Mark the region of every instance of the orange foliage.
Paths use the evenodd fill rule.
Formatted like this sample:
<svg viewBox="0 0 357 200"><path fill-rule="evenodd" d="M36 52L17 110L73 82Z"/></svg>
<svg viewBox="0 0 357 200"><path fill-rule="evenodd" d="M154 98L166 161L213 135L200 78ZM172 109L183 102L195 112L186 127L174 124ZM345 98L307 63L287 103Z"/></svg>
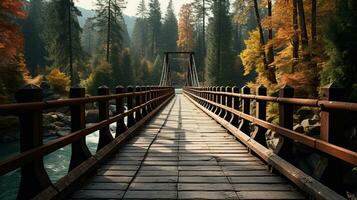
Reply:
<svg viewBox="0 0 357 200"><path fill-rule="evenodd" d="M179 22L178 26L179 36L177 43L178 46L180 50L185 51L192 51L193 47L193 40L194 42L193 35L193 22L194 24L192 8L190 4L184 4L181 8L179 15Z"/></svg>
<svg viewBox="0 0 357 200"><path fill-rule="evenodd" d="M1 0L0 3L0 61L4 61L18 54L20 49L22 49L23 43L23 37L21 31L18 26L14 24L14 19L19 18L17 19L22 19L26 17L26 13L23 9L24 1L20 0Z"/></svg>

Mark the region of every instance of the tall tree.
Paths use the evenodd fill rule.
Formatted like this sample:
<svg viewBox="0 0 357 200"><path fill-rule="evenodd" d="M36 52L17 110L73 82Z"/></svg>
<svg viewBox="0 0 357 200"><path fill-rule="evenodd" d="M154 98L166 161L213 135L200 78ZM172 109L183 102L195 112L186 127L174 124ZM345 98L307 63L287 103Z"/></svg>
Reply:
<svg viewBox="0 0 357 200"><path fill-rule="evenodd" d="M81 14L79 10L75 6L72 2L70 5L69 1L54 0L47 3L46 6L44 16L44 30L42 36L48 55L48 60L53 67L57 67L69 74L71 73L71 63L73 63L74 67L73 71L78 72L78 68L83 66L85 58L85 54L82 49L80 37L82 30L78 22L78 18ZM76 73L72 74L72 85L79 81L78 80L74 80Z"/></svg>
<svg viewBox="0 0 357 200"><path fill-rule="evenodd" d="M177 44L176 42L178 38L178 24L174 11L172 0L170 0L168 5L166 13L162 27L162 35L161 33L162 41L162 50L165 51L176 51L177 49Z"/></svg>
<svg viewBox="0 0 357 200"><path fill-rule="evenodd" d="M299 15L300 34L301 39L302 55L305 61L309 61L310 59L309 43L307 29L306 23L305 14L304 4L302 0L297 0L298 11Z"/></svg>
<svg viewBox="0 0 357 200"><path fill-rule="evenodd" d="M345 0L343 1L337 1L337 9L336 16L332 18L325 33L325 39L327 47L327 52L330 57L322 74L323 79L322 84L327 84L333 81L346 89L346 93L350 98L350 100L357 102L357 69L356 65L357 61L357 57L354 49L357 44L357 23L355 23L357 20L357 1L353 0Z"/></svg>
<svg viewBox="0 0 357 200"><path fill-rule="evenodd" d="M179 27L178 32L179 30L179 36L177 41L177 45L180 50L183 51L193 51L194 38L193 35L193 22L194 24L193 17L192 8L190 4L183 4L180 10L179 17Z"/></svg>
<svg viewBox="0 0 357 200"><path fill-rule="evenodd" d="M147 10L145 3L145 0L142 0L139 4L137 10L136 19L132 35L131 46L133 56L134 55L136 55L142 58L147 56L148 50L148 36L149 38L148 31ZM140 65L139 61L138 63L137 61L138 65Z"/></svg>
<svg viewBox="0 0 357 200"><path fill-rule="evenodd" d="M149 17L148 15L149 29L150 47L151 49L150 54L150 58L155 59L160 50L160 40L161 26L162 26L161 21L161 15L160 4L158 0L150 0L149 5Z"/></svg>
<svg viewBox="0 0 357 200"><path fill-rule="evenodd" d="M266 72L267 79L271 84L275 84L277 83L275 71L274 67L269 66L269 61L264 48L262 48L260 53L263 59L264 68ZM253 0L255 13L257 23L260 36L260 42L262 47L265 47L266 43L265 41L264 34L262 26L260 14L257 0Z"/></svg>
<svg viewBox="0 0 357 200"><path fill-rule="evenodd" d="M212 16L209 20L207 40L208 41L207 48L206 66L205 77L206 82L210 85L223 84L232 84L234 81L234 76L232 67L234 59L232 48L232 30L231 17L229 14L230 9L230 5L228 0L213 0L211 6Z"/></svg>
<svg viewBox="0 0 357 200"><path fill-rule="evenodd" d="M37 69L42 68L47 64L45 59L46 55L46 51L44 46L44 42L42 40L40 36L43 31L42 28L42 16L43 4L42 0L32 0L27 4L29 4L27 9L28 11L28 16L23 25L23 31L25 39L24 54L26 61L27 67L33 76L38 74Z"/></svg>
<svg viewBox="0 0 357 200"><path fill-rule="evenodd" d="M111 49L114 45L116 48L122 48L123 30L122 26L123 22L122 21L123 17L122 16L121 7L124 1L122 0L97 0L97 11L96 9L97 16L97 20L96 24L99 29L100 39L106 52L105 55L107 62L110 62L111 53ZM112 53L117 53L116 51Z"/></svg>
<svg viewBox="0 0 357 200"><path fill-rule="evenodd" d="M299 46L298 25L298 17L297 4L297 0L292 0L292 10L293 8L292 15L293 31L292 48L292 59L293 57L292 66L292 73L294 73L295 72L295 68L298 63L299 57Z"/></svg>

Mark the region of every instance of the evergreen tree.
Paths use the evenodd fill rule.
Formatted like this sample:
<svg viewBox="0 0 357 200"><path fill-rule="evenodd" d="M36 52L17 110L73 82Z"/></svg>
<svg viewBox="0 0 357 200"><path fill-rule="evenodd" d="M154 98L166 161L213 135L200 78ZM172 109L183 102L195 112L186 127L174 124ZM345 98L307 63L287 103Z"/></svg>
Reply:
<svg viewBox="0 0 357 200"><path fill-rule="evenodd" d="M23 25L23 31L25 40L24 53L28 70L30 71L32 75L38 75L37 69L39 68L43 69L46 64L46 59L45 61L46 53L44 43L40 37L40 34L43 32L42 27L42 15L43 5L42 0L31 0L29 3L27 10L28 10L28 16Z"/></svg>
<svg viewBox="0 0 357 200"><path fill-rule="evenodd" d="M121 85L130 85L134 83L133 78L134 80L133 73L133 69L131 57L130 52L128 48L127 48L125 49L124 49L121 55L121 64L123 71L123 78L120 82Z"/></svg>
<svg viewBox="0 0 357 200"><path fill-rule="evenodd" d="M149 5L148 24L149 22L149 36L150 54L150 58L156 58L157 54L159 54L160 50L160 41L161 25L162 27L161 20L161 13L159 0L150 0Z"/></svg>
<svg viewBox="0 0 357 200"><path fill-rule="evenodd" d="M98 44L98 35L96 30L95 29L94 19L88 18L85 23L83 28L82 41L83 50L88 54L91 56L93 56L96 50L96 48Z"/></svg>
<svg viewBox="0 0 357 200"><path fill-rule="evenodd" d="M206 66L205 79L208 84L211 85L221 84L226 85L234 83L234 75L232 66L233 66L234 57L232 49L232 29L231 18L229 14L230 5L228 0L213 0L211 6L212 14L213 16L209 19L208 36L207 40L208 42L207 49Z"/></svg>
<svg viewBox="0 0 357 200"><path fill-rule="evenodd" d="M42 36L48 55L47 59L53 67L57 67L68 74L71 72L71 59L74 65L75 72L79 70L79 67L83 67L86 56L82 49L80 37L82 30L78 22L78 18L81 14L79 10L75 7L73 3L69 4L68 1L58 0L53 0L46 4L46 6L43 20L44 22L44 30ZM69 18L68 8L71 8L71 14ZM79 81L77 80L73 80L72 85ZM71 29L71 33L69 33L70 27ZM69 24L71 25L69 28Z"/></svg>
<svg viewBox="0 0 357 200"><path fill-rule="evenodd" d="M357 2L353 0L346 0L344 1L337 1L337 9L336 16L331 21L326 32L326 37L327 52L330 58L322 74L322 84L327 84L334 81L339 85L346 88L346 95L347 93L352 101L357 101L357 66L356 68L357 59L354 48L357 44L357 23L356 25L357 15L356 11L357 7Z"/></svg>
<svg viewBox="0 0 357 200"><path fill-rule="evenodd" d="M172 0L170 0L169 3L162 27L162 35L161 33L162 39L162 50L165 51L176 51L177 49L176 40L177 42L178 36L178 23L175 15L174 12Z"/></svg>
<svg viewBox="0 0 357 200"><path fill-rule="evenodd" d="M137 16L134 27L132 35L131 45L132 53L134 56L138 56L142 58L147 56L148 45L148 29L147 14L147 10L145 4L145 0L142 0L139 5L137 11Z"/></svg>
<svg viewBox="0 0 357 200"><path fill-rule="evenodd" d="M98 30L100 37L100 44L101 46L100 51L104 49L106 53L105 55L107 62L111 62L111 53L117 53L112 50L113 47L119 50L123 47L123 30L124 30L122 25L124 24L122 14L121 7L124 1L122 0L97 0L97 8L96 12L97 14L96 21L96 25L99 30Z"/></svg>

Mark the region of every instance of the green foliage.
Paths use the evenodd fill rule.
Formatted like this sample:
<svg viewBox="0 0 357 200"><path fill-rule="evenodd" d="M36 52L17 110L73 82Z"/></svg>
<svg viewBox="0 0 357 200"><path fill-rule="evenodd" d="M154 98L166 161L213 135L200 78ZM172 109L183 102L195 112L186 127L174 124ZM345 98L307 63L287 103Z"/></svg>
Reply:
<svg viewBox="0 0 357 200"><path fill-rule="evenodd" d="M177 49L177 45L176 41L178 40L178 23L176 17L174 13L173 5L172 4L172 0L170 0L167 10L162 27L162 50L165 51L176 51Z"/></svg>
<svg viewBox="0 0 357 200"><path fill-rule="evenodd" d="M133 35L132 33L131 47L134 55L138 56L141 58L148 56L148 24L146 19L141 18L137 18L134 26Z"/></svg>
<svg viewBox="0 0 357 200"><path fill-rule="evenodd" d="M70 85L70 79L65 73L61 72L59 68L55 68L50 71L50 72L46 77L47 80L54 90L56 92L59 94L65 94L68 92Z"/></svg>
<svg viewBox="0 0 357 200"><path fill-rule="evenodd" d="M69 44L70 40L69 29L68 5L69 7L68 1L58 0L53 0L45 4L43 18L43 23L44 29L42 34L42 38L45 43L45 46L48 54L47 58L51 66L58 67L64 72L69 73L70 55L72 52L74 67L79 69L84 65L86 58L86 54L82 49L80 37L82 30L78 22L78 18L81 14L79 10L73 5L71 5L72 12L71 13L71 21L70 19L71 27L72 47L71 49Z"/></svg>
<svg viewBox="0 0 357 200"><path fill-rule="evenodd" d="M83 85L87 87L87 89L88 93L92 95L96 95L98 87L105 85L109 87L113 88L112 72L112 68L110 64L105 61L102 61L99 65L91 74L88 79L83 82Z"/></svg>
<svg viewBox="0 0 357 200"><path fill-rule="evenodd" d="M226 85L234 83L235 76L233 72L233 65L234 57L232 49L232 27L230 15L229 16L230 5L228 0L213 0L211 5L211 9L213 14L209 21L207 40L206 74L205 75L205 79L208 85L215 85L219 84Z"/></svg>
<svg viewBox="0 0 357 200"><path fill-rule="evenodd" d="M357 61L357 57L354 49L357 45L357 15L356 11L357 7L357 2L352 0L347 0L345 1L338 1L336 16L331 21L326 32L325 39L327 48L327 52L330 58L322 74L322 84L327 84L334 81L339 85L345 88L348 93L350 99L357 102L357 69L356 65Z"/></svg>
<svg viewBox="0 0 357 200"><path fill-rule="evenodd" d="M27 67L33 76L39 73L37 68L45 69L46 61L45 59L46 55L46 50L43 41L40 36L43 31L43 19L42 15L43 5L42 0L31 0L29 3L29 7L27 8L28 16L24 22L22 27L24 35L25 42L24 49L24 54L26 61Z"/></svg>
<svg viewBox="0 0 357 200"><path fill-rule="evenodd" d="M156 58L157 55L160 51L160 41L161 25L162 27L161 20L161 13L159 0L150 0L149 3L149 12L148 16L149 30L149 43L150 49L149 56L151 59Z"/></svg>

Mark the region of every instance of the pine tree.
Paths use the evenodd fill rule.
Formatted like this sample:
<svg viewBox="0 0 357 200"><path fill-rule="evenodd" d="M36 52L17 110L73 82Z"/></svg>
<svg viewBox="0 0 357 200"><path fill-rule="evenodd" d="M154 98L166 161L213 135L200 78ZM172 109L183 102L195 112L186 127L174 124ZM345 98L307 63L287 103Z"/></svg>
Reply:
<svg viewBox="0 0 357 200"><path fill-rule="evenodd" d="M158 0L150 0L149 5L148 24L149 22L149 33L150 57L152 59L156 58L156 57L160 52L160 41L161 25L162 27L161 20L161 15L160 4Z"/></svg>
<svg viewBox="0 0 357 200"><path fill-rule="evenodd" d="M46 64L45 56L46 58L46 52L45 48L44 43L40 37L40 34L43 32L42 27L42 16L43 4L42 0L30 0L28 7L28 15L27 19L23 22L23 31L25 39L24 54L26 60L26 64L28 69L32 75L38 75L37 69L39 68L43 69Z"/></svg>
<svg viewBox="0 0 357 200"><path fill-rule="evenodd" d="M172 0L170 0L169 3L162 27L162 35L161 33L162 39L162 50L165 51L175 51L177 50L177 46L176 42L178 38L178 23L175 15L174 12Z"/></svg>
<svg viewBox="0 0 357 200"><path fill-rule="evenodd" d="M147 14L147 10L145 4L145 0L142 0L139 5L138 7L136 16L137 16L134 27L132 35L131 45L132 53L134 56L138 56L142 58L147 56L148 48L148 27Z"/></svg>
<svg viewBox="0 0 357 200"><path fill-rule="evenodd" d="M84 66L84 63L86 58L85 53L82 48L81 43L80 37L82 30L78 22L78 18L81 14L79 10L75 6L73 2L60 0L52 0L46 4L44 16L44 30L42 34L43 41L44 41L48 56L47 58L50 63L51 67L57 67L68 74L72 73L71 68L72 63L73 65L75 74L73 74L72 78L76 77L78 72L79 68ZM72 79L72 86L79 81ZM69 16L69 7L71 11Z"/></svg>
<svg viewBox="0 0 357 200"><path fill-rule="evenodd" d="M98 36L97 32L95 28L94 19L89 18L86 21L83 28L82 41L83 50L88 54L91 56L93 56L96 50L96 48L98 44Z"/></svg>
<svg viewBox="0 0 357 200"><path fill-rule="evenodd" d="M212 16L209 21L208 34L207 42L208 40L207 51L206 64L205 79L209 85L224 84L222 85L234 83L234 75L232 67L233 65L234 57L232 49L232 29L231 18L229 14L230 5L228 0L213 0L211 6Z"/></svg>
<svg viewBox="0 0 357 200"><path fill-rule="evenodd" d="M99 30L101 48L100 50L105 49L105 55L106 61L110 63L111 53L118 53L111 50L112 47L120 49L123 47L123 19L122 14L121 7L123 3L123 0L97 0L97 9L96 11L97 15L96 20L96 25Z"/></svg>
<svg viewBox="0 0 357 200"><path fill-rule="evenodd" d="M339 85L346 89L346 93L352 101L357 101L357 66L356 68L357 59L354 48L357 44L357 24L355 23L357 20L357 15L356 11L357 7L357 2L353 0L347 0L343 1L337 1L337 11L336 15L329 24L325 35L328 54L330 58L322 74L322 84L327 84L335 81Z"/></svg>

